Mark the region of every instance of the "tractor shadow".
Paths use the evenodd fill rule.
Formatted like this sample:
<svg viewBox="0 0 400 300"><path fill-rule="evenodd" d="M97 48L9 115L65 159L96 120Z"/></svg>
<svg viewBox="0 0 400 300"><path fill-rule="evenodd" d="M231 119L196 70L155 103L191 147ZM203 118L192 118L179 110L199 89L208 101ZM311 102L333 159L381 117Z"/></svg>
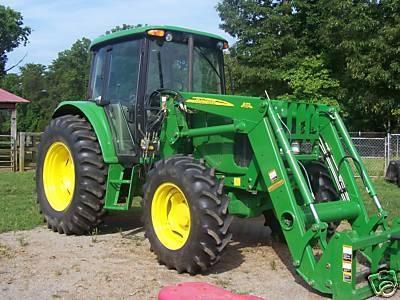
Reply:
<svg viewBox="0 0 400 300"><path fill-rule="evenodd" d="M314 294L318 294L322 297L326 297L327 295L320 293L309 286L297 273L292 263L292 258L286 243L279 242L273 239L271 235L271 231L269 227L264 226L264 217L247 219L235 218L231 226L231 230L234 238L221 259L221 263L210 269L206 274L223 273L238 267L246 260L246 252L255 252L250 259L254 259L254 255L259 256L260 264L267 263L266 272L270 267L267 265L276 257L280 260L284 267L289 271L295 282ZM268 252L264 252L259 248L264 248L263 250Z"/></svg>
<svg viewBox="0 0 400 300"><path fill-rule="evenodd" d="M246 260L244 252L245 248L254 249L263 245L270 245L270 232L268 228L264 226L264 218L260 218L244 219L235 217L232 222L230 229L233 236L231 242L221 258L221 262L217 264L206 272L205 275L212 274L221 274L237 268Z"/></svg>
<svg viewBox="0 0 400 300"><path fill-rule="evenodd" d="M204 275L215 274L220 274L234 270L240 266L245 261L246 257L245 252L256 251L259 247L264 246L271 247L281 261L290 272L296 282L312 292L317 292L310 288L296 272L292 264L292 258L286 245L272 240L270 229L264 225L264 217L247 219L235 218L231 225L231 231L234 237L221 258L221 262L212 267L204 273ZM108 213L104 219L104 221L99 227L98 235L114 234L118 232L124 232L124 237L133 238L138 235L143 235L143 230L142 213L141 208L137 207L129 211L113 212ZM265 257L260 257L260 259L269 259Z"/></svg>
<svg viewBox="0 0 400 300"><path fill-rule="evenodd" d="M249 252L255 252L255 255L259 256L261 260L268 260L273 259L274 256L278 258L284 266L290 273L294 281L312 293L317 294L322 297L326 297L328 296L317 291L309 286L301 277L297 272L292 262L293 260L286 243L276 241L271 235L271 231L270 228L264 225L265 217L256 217L258 218L245 219L235 218L231 226L231 231L233 234L233 240L222 260L222 264L218 264L215 269L220 268L222 273L227 266L225 264L231 264L231 269L241 264L245 260L245 256L241 253L244 251ZM269 248L273 250L266 253L262 251L258 252L257 249L263 246L268 246L262 248ZM267 256L271 254L271 258ZM267 266L267 271L269 266Z"/></svg>
<svg viewBox="0 0 400 300"><path fill-rule="evenodd" d="M293 259L287 246L286 243L279 242L273 241L271 244L271 246L274 251L284 265L291 274L295 282L300 285L311 293L316 294L325 298L330 296L325 294L324 294L314 289L304 281L304 279L297 273L295 268L293 265Z"/></svg>
<svg viewBox="0 0 400 300"><path fill-rule="evenodd" d="M98 234L103 235L112 234L118 232L124 232L124 235L134 235L144 231L143 229L142 214L141 208L135 207L128 211L117 211L109 212L104 218L103 222L99 225L98 230L99 228Z"/></svg>
<svg viewBox="0 0 400 300"><path fill-rule="evenodd" d="M233 234L233 239L221 258L221 262L212 267L203 274L217 274L227 272L238 267L243 263L244 259L242 252L242 248L259 246L260 244L269 243L265 239L264 231L267 228L262 225L253 227L253 219L249 220L234 218L231 227L231 231ZM143 231L142 212L140 207L136 207L128 211L117 211L109 212L105 217L103 222L99 225L97 235L103 235L114 234L119 232L123 232L125 238L130 238L135 239L136 236L143 236Z"/></svg>

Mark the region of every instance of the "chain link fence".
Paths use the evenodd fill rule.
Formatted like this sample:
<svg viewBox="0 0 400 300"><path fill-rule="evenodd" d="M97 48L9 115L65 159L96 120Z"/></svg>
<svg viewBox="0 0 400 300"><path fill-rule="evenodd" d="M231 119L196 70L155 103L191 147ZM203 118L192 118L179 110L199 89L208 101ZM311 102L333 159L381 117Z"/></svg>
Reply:
<svg viewBox="0 0 400 300"><path fill-rule="evenodd" d="M388 135L384 133L374 132L350 132L351 138L367 169L369 176L378 177L384 176L388 165L391 160L400 159L400 134L396 134ZM308 142L303 142L301 145L301 153L310 153L312 150L312 145ZM349 161L352 168L356 171L353 161ZM358 175L358 172L354 173Z"/></svg>
<svg viewBox="0 0 400 300"><path fill-rule="evenodd" d="M353 141L365 165L370 176L376 176L374 177L384 176L388 165L391 160L400 160L400 134L390 134L375 132L352 132L351 135Z"/></svg>
<svg viewBox="0 0 400 300"><path fill-rule="evenodd" d="M392 135L388 135L389 139L389 152L388 150L389 156L389 160L400 160L400 134L390 134Z"/></svg>

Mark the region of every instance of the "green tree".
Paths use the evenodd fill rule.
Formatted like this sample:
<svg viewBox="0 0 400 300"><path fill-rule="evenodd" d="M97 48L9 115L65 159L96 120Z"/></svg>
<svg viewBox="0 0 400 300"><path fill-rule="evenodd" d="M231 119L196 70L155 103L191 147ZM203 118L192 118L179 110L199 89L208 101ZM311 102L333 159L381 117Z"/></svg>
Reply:
<svg viewBox="0 0 400 300"><path fill-rule="evenodd" d="M307 100L317 103L323 103L338 106L337 99L336 101L337 90L339 86L339 82L336 80L331 78L329 70L325 67L322 59L318 56L314 56L312 57L305 57L298 67L291 69L284 73L283 77L288 83L290 93L283 96L283 98Z"/></svg>
<svg viewBox="0 0 400 300"><path fill-rule="evenodd" d="M47 71L45 66L40 64L27 64L20 68L20 79L22 92L21 96L31 101L30 103L22 105L18 105L17 109L18 115L18 131L41 131L47 123L49 116L51 113L51 102L47 97L46 91L47 85L47 78L46 80Z"/></svg>
<svg viewBox="0 0 400 300"><path fill-rule="evenodd" d="M296 36L292 28L294 20L291 11L292 7L288 3L274 4L277 1L264 1L224 0L217 7L222 21L221 28L237 39L237 42L231 52L235 61L241 67L236 69L244 76L238 86L238 90L242 87L256 95L264 95L264 90L267 90L271 97L276 97L282 95L288 92L288 85L284 78L284 74L298 63L300 57L304 57L307 52L304 48L301 41Z"/></svg>
<svg viewBox="0 0 400 300"><path fill-rule="evenodd" d="M22 15L18 12L8 7L0 5L0 78L5 72L5 65L7 62L7 54L21 44L26 45L31 30L28 26L23 26L23 19Z"/></svg>
<svg viewBox="0 0 400 300"><path fill-rule="evenodd" d="M122 24L122 26L117 25L110 30L108 30L107 29L106 34L108 34L124 30L136 28L140 27L147 26L147 24L138 24L136 25Z"/></svg>
<svg viewBox="0 0 400 300"><path fill-rule="evenodd" d="M398 120L397 114L399 107L400 89L399 84L400 65L396 56L400 48L400 2L395 0L357 1L349 0L337 1L323 0L319 1L299 0L287 1L265 0L223 0L218 4L217 9L222 21L221 27L235 38L237 42L231 54L231 60L237 64L235 78L240 78L237 88L260 96L266 88L272 97L291 95L316 99L335 98L346 112L352 129L360 129L383 130L386 122L390 120L394 123Z"/></svg>
<svg viewBox="0 0 400 300"><path fill-rule="evenodd" d="M36 64L27 64L20 68L20 73L16 74L12 73L6 74L0 82L0 87L31 101L31 102L27 104L17 105L18 121L18 131L38 131L43 128L51 111L49 107L52 105L47 96L47 69L44 65ZM0 130L3 132L9 132L9 115L4 120L0 120L2 125Z"/></svg>
<svg viewBox="0 0 400 300"><path fill-rule="evenodd" d="M320 17L323 21L319 26L317 34L319 42L317 45L326 58L327 64L334 74L339 79L342 89L342 102L348 113L348 119L355 129L384 130L386 124L390 121L399 128L398 118L395 113L399 107L400 87L399 89L400 71L397 55L400 44L400 2L394 0L372 1L347 1L338 2L334 1L324 1L325 7L318 7Z"/></svg>
<svg viewBox="0 0 400 300"><path fill-rule="evenodd" d="M12 93L17 95L22 96L22 86L21 79L19 75L14 73L9 73L4 76L0 82L1 84L0 83L1 88L2 88Z"/></svg>
<svg viewBox="0 0 400 300"><path fill-rule="evenodd" d="M0 87L25 98L31 101L29 104L19 105L17 108L19 121L18 122L18 131L42 131L49 121L56 106L63 100L81 100L86 98L86 92L87 88L90 64L90 56L88 51L90 44L90 40L86 38L82 38L74 43L71 48L59 53L57 58L47 67L40 64L27 64L20 68L20 74L6 74L0 82ZM7 128L2 129L7 131Z"/></svg>
<svg viewBox="0 0 400 300"><path fill-rule="evenodd" d="M86 93L88 82L90 63L89 47L91 42L88 38L82 38L74 43L70 49L60 52L56 58L49 67L48 78L49 83L48 90L49 95L54 101L54 105L58 104L62 100L81 100L86 98Z"/></svg>

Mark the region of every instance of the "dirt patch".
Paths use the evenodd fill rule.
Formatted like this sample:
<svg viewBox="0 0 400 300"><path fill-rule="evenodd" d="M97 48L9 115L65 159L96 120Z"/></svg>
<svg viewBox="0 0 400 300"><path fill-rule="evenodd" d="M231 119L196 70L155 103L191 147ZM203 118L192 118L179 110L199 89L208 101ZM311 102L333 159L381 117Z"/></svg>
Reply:
<svg viewBox="0 0 400 300"><path fill-rule="evenodd" d="M220 263L213 267L207 274L192 276L177 273L158 264L155 255L149 251L149 245L144 236L139 217L134 214L120 213L108 216L104 224L96 234L81 237L60 235L42 227L33 230L0 234L0 292L2 299L19 299L28 298L47 299L51 298L74 299L96 299L100 298L121 299L156 299L160 288L166 285L186 281L202 281L216 284L236 293L249 293L270 299L325 299L306 286L300 277L295 274L291 264L291 259L286 246L271 242L268 229L262 225L262 220L235 220L232 226L234 239Z"/></svg>
<svg viewBox="0 0 400 300"><path fill-rule="evenodd" d="M0 244L0 259L8 258L12 258L14 256L13 253L12 249L6 245Z"/></svg>

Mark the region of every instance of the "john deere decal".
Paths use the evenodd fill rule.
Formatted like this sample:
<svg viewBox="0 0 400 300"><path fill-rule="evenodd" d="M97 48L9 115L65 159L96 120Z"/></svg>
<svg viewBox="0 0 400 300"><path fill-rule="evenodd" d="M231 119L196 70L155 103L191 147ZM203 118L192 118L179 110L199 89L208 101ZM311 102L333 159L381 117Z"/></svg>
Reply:
<svg viewBox="0 0 400 300"><path fill-rule="evenodd" d="M231 107L235 106L231 103L226 101L216 99L199 97L192 97L192 98L185 101L186 103L203 104L207 105L224 106Z"/></svg>

